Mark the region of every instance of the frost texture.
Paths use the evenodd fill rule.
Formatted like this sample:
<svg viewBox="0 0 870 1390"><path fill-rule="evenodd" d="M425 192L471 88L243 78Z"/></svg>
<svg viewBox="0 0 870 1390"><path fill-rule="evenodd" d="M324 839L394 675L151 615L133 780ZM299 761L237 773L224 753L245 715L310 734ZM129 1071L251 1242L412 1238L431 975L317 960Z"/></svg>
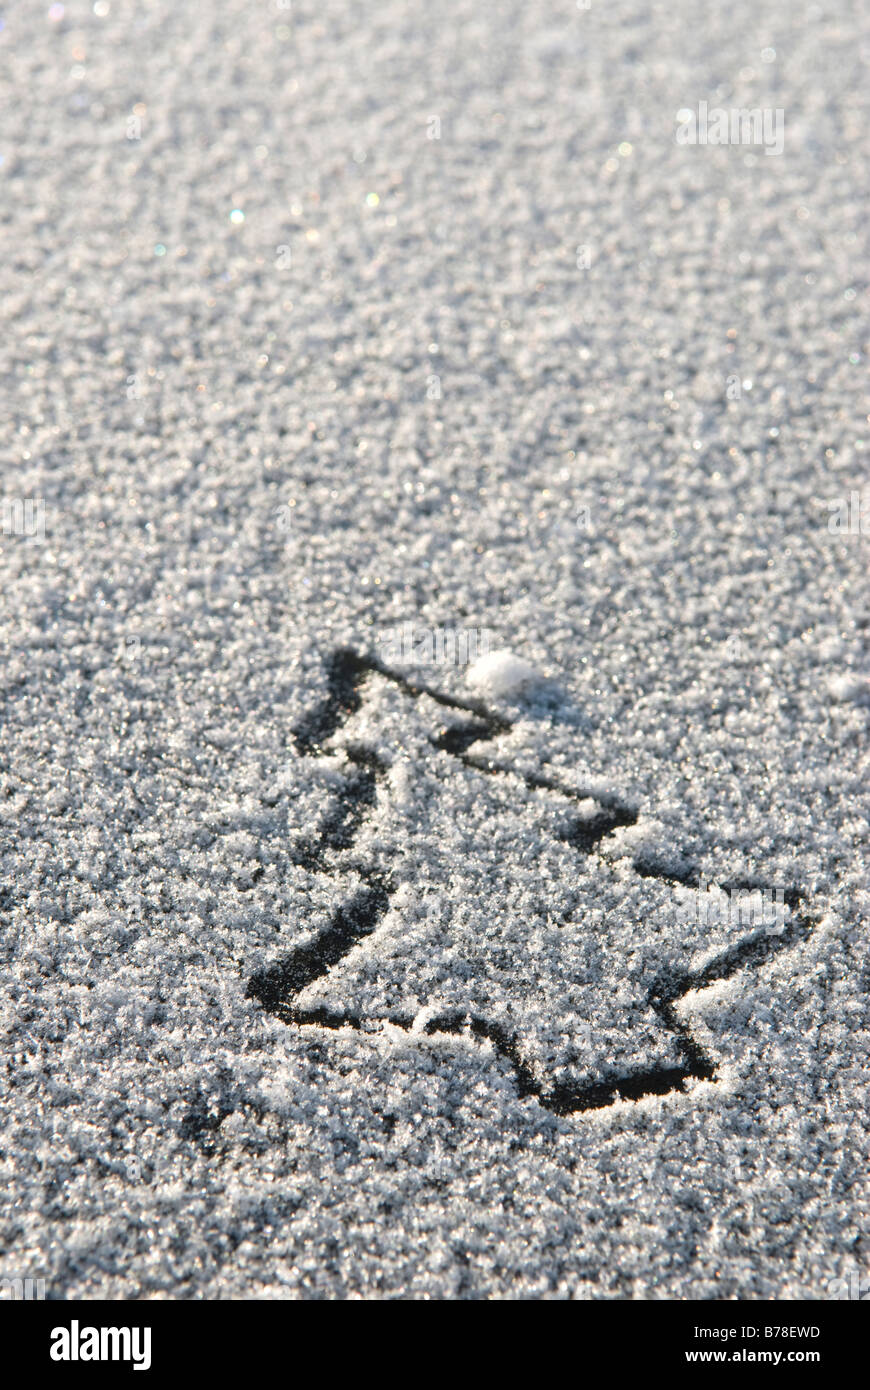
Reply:
<svg viewBox="0 0 870 1390"><path fill-rule="evenodd" d="M704 10L676 5L446 2L294 4L286 25L274 5L144 0L99 18L84 4L50 25L43 5L11 7L4 26L3 253L3 500L44 499L44 535L0 534L0 949L4 1144L0 1167L3 1274L45 1276L51 1297L826 1297L830 1279L868 1271L868 537L827 527L833 504L867 487L862 282L868 228L860 158L867 128L866 8L832 0L811 17L779 5L773 36L748 0ZM433 1006L514 1013L530 1067L594 1082L604 1068L666 1062L670 1036L642 1007L653 971L703 970L729 949L730 926L675 911L694 868L713 883L799 884L818 911L812 934L674 1005L717 1069L716 1083L573 1115L546 1109L486 1036L428 1033ZM513 727L467 747L468 758L503 759L526 777L500 780L429 741L451 712L415 709L388 683L306 751L292 732L325 695L330 654L343 647L370 653L408 621L419 631L483 632L553 683L492 697ZM307 996L369 1013L371 1029L295 1027L266 1012L247 985L345 910L375 870L397 881L379 930ZM730 103L786 110L784 155L673 143L675 108L731 83ZM470 702L465 668L406 665L405 676ZM559 798L534 775L590 798L573 828ZM598 836L609 797L638 817ZM308 851L327 826L329 873ZM387 770L358 761L353 735ZM577 1034L588 1013L594 1056Z"/></svg>

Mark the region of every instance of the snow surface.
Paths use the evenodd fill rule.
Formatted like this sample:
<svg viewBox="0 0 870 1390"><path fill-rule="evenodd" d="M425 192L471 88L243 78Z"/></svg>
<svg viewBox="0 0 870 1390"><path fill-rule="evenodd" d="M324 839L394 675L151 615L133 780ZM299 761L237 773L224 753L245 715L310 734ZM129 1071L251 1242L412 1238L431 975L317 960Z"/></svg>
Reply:
<svg viewBox="0 0 870 1390"><path fill-rule="evenodd" d="M0 534L2 1113L0 1276L44 1276L53 1297L824 1298L838 1276L868 1273L868 535L827 529L832 504L866 487L866 18L844 0L697 7L640 0L358 5L346 0L172 4L31 6L4 7L3 244L3 500L44 498L44 535ZM414 629L486 632L511 656L475 694L461 665L404 667L408 688L372 673L318 743L295 735L327 698L336 651L377 655L378 633ZM292 1002L346 1020L332 1027L281 1021L250 992L250 982L314 942L345 905L389 879L389 902L373 929ZM810 929L723 975L729 952L753 931L684 910L692 871L711 883L796 887ZM785 110L784 153L674 144L675 112L703 101ZM582 1089L681 1065L683 1027L716 1070L665 1093L560 1114L544 1102L555 1084ZM461 731L492 701L500 718L463 749ZM512 1036L531 1089L494 1038L496 1025ZM669 1017L656 1002L664 980L682 981ZM493 1035L446 1023L447 1014L484 1020ZM514 679L524 669L547 673L546 690Z"/></svg>

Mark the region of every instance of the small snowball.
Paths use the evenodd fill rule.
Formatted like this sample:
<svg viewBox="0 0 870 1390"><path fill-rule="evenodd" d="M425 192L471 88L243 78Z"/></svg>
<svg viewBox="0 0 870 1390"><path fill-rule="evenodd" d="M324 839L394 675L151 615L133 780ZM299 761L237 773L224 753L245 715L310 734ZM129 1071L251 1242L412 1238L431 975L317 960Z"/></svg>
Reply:
<svg viewBox="0 0 870 1390"><path fill-rule="evenodd" d="M524 687L539 681L541 677L534 667L505 649L491 652L481 657L469 667L466 679L471 686L493 697L504 697L515 693Z"/></svg>

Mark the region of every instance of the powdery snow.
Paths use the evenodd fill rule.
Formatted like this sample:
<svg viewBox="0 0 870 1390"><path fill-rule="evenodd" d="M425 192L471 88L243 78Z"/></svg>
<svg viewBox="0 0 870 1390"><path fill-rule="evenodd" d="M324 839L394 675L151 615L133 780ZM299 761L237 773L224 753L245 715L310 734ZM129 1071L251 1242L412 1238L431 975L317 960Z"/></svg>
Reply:
<svg viewBox="0 0 870 1390"><path fill-rule="evenodd" d="M0 1072L4 1079L0 1275L45 1277L50 1298L826 1298L836 1278L868 1268L868 536L828 518L867 485L865 375L867 12L856 4L716 6L609 4L300 0L292 5L141 0L134 6L7 7L3 32L3 400L0 622ZM675 111L708 100L785 111L784 153L675 143ZM690 896L704 883L794 887L801 897L781 937L694 911ZM425 639L401 646L398 681L362 668L410 626ZM492 655L464 668L484 633ZM632 1077L660 1087L632 1100Z"/></svg>

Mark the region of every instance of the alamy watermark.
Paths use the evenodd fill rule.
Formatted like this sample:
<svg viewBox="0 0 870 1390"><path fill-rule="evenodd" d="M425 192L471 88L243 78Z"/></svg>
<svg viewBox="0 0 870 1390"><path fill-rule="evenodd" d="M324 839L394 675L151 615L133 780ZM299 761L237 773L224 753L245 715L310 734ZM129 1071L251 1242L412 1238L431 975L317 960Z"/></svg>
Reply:
<svg viewBox="0 0 870 1390"><path fill-rule="evenodd" d="M488 629L416 628L412 622L406 622L400 627L386 629L378 633L377 638L379 656L387 664L398 662L421 665L426 664L457 666L469 665L490 652L493 633Z"/></svg>
<svg viewBox="0 0 870 1390"><path fill-rule="evenodd" d="M827 1284L828 1296L833 1300L870 1301L870 1277L861 1277L857 1268L853 1268L839 1278L829 1280Z"/></svg>
<svg viewBox="0 0 870 1390"><path fill-rule="evenodd" d="M0 502L0 521L3 535L24 537L41 541L45 539L45 500L41 497L36 498L3 498Z"/></svg>
<svg viewBox="0 0 870 1390"><path fill-rule="evenodd" d="M855 490L851 491L848 498L840 497L828 500L827 505L829 512L827 527L828 532L835 535L870 536L870 490L865 489L863 493Z"/></svg>
<svg viewBox="0 0 870 1390"><path fill-rule="evenodd" d="M0 1301L31 1301L36 1300L43 1301L46 1297L46 1282L44 1278L11 1276L0 1277Z"/></svg>
<svg viewBox="0 0 870 1390"><path fill-rule="evenodd" d="M763 146L765 155L780 155L784 148L784 110L780 108L731 108L709 107L707 101L700 101L697 109L683 108L676 113L675 142L681 145L732 145Z"/></svg>
<svg viewBox="0 0 870 1390"><path fill-rule="evenodd" d="M786 925L786 908L783 889L759 888L739 888L723 889L711 883L701 874L695 896L680 903L679 913L681 920L694 921L703 926L765 929L769 935L782 935Z"/></svg>
<svg viewBox="0 0 870 1390"><path fill-rule="evenodd" d="M116 1361L132 1362L134 1372L151 1368L151 1327L107 1327L81 1326L77 1319L73 1319L69 1326L56 1326L51 1332L50 1358L54 1361Z"/></svg>

